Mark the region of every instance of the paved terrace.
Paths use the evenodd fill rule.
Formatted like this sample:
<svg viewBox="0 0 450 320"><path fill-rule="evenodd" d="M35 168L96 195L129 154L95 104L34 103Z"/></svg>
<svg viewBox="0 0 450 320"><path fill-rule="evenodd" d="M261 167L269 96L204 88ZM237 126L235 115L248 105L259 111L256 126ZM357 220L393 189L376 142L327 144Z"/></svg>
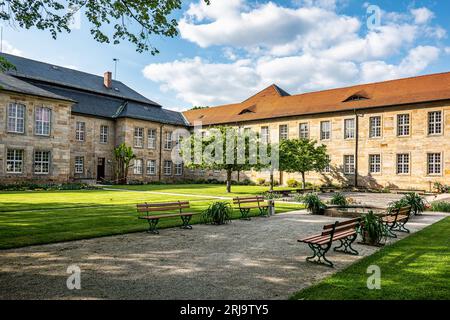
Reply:
<svg viewBox="0 0 450 320"><path fill-rule="evenodd" d="M235 221L225 226L195 225L193 230L163 229L158 236L140 233L0 251L0 299L7 299L286 299L294 292L317 282L325 277L374 252L376 248L356 244L355 248L361 253L358 257L330 252L329 257L337 266L333 269L304 262L310 252L308 246L296 242L297 238L319 232L324 224L333 222L335 218L308 215L303 211L275 215L269 218L254 218L250 221ZM415 218L407 225L414 232L444 218L446 214L429 213ZM67 266L75 264L81 268L81 290L70 291L66 288Z"/></svg>

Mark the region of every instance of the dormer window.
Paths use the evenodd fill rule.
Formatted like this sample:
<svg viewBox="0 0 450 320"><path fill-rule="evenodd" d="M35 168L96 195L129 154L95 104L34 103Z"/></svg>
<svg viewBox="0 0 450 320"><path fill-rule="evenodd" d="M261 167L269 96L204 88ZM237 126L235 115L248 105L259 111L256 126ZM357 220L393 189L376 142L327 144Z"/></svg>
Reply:
<svg viewBox="0 0 450 320"><path fill-rule="evenodd" d="M239 115L241 115L249 113L255 113L256 105L252 105L252 106L245 108L240 112L239 111Z"/></svg>
<svg viewBox="0 0 450 320"><path fill-rule="evenodd" d="M365 100L369 99L369 97L366 92L362 91L360 91L350 96L343 101L343 102L347 102L356 101Z"/></svg>

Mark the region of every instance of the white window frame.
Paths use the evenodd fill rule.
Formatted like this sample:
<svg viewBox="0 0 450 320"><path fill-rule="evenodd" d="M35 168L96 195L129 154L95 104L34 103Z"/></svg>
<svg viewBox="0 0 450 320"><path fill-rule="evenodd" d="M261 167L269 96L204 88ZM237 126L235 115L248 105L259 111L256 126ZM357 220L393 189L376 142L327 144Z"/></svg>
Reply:
<svg viewBox="0 0 450 320"><path fill-rule="evenodd" d="M26 111L26 107L24 104L16 103L10 103L8 104L7 113L7 125L6 123L8 133L17 133L21 134L25 133L25 123ZM19 109L21 112L21 116L19 116ZM12 123L13 129L11 126Z"/></svg>
<svg viewBox="0 0 450 320"><path fill-rule="evenodd" d="M355 174L355 156L353 155L344 155L344 174L349 175ZM347 161L350 159L352 159L352 161Z"/></svg>
<svg viewBox="0 0 450 320"><path fill-rule="evenodd" d="M163 171L165 176L171 176L172 174L172 169L173 165L172 161L168 160L164 160L164 164Z"/></svg>
<svg viewBox="0 0 450 320"><path fill-rule="evenodd" d="M109 127L106 125L101 125L100 128L100 143L105 144L109 143L108 142Z"/></svg>
<svg viewBox="0 0 450 320"><path fill-rule="evenodd" d="M281 141L289 139L289 129L288 124L283 124L279 125L279 140L281 143Z"/></svg>
<svg viewBox="0 0 450 320"><path fill-rule="evenodd" d="M344 139L348 140L355 139L356 125L356 123L355 118L347 118L349 119L344 119ZM348 125L351 124L350 126Z"/></svg>
<svg viewBox="0 0 450 320"><path fill-rule="evenodd" d="M372 116L370 117L369 118L369 138L381 138L382 136L382 117L380 116ZM380 122L378 123L374 123L373 120L375 120L376 119Z"/></svg>
<svg viewBox="0 0 450 320"><path fill-rule="evenodd" d="M325 120L327 121L321 121L320 124L320 140L331 140L331 131L332 133L331 125L331 121L329 120ZM328 131L324 131L324 125L327 124L328 124ZM327 136L324 135L327 134Z"/></svg>
<svg viewBox="0 0 450 320"><path fill-rule="evenodd" d="M22 149L12 149L12 148L6 150L6 172L9 174L22 174L24 170L24 150ZM10 166L12 167L12 170L9 170ZM12 151L12 157L10 156Z"/></svg>
<svg viewBox="0 0 450 320"><path fill-rule="evenodd" d="M427 153L427 175L432 176L441 176L443 171L442 160L443 160L442 153L436 152L431 152Z"/></svg>
<svg viewBox="0 0 450 320"><path fill-rule="evenodd" d="M43 106L39 106L35 108L35 135L42 136L50 136L51 128L51 124L52 112L51 108L50 108ZM49 113L47 115L48 120L45 120L45 113ZM38 118L39 114L39 112L41 117L40 119Z"/></svg>
<svg viewBox="0 0 450 320"><path fill-rule="evenodd" d="M166 131L164 134L164 149L167 150L171 150L173 145L172 135L173 135L172 131Z"/></svg>
<svg viewBox="0 0 450 320"><path fill-rule="evenodd" d="M309 134L309 123L307 122L301 122L303 123L299 123L299 138L302 139L309 139L310 135ZM302 129L302 125L306 126Z"/></svg>
<svg viewBox="0 0 450 320"><path fill-rule="evenodd" d="M261 142L265 144L271 143L270 142L270 131L269 126L262 126L261 129Z"/></svg>
<svg viewBox="0 0 450 320"><path fill-rule="evenodd" d="M80 142L86 141L85 140L86 126L85 122L81 121L77 121L76 124L76 140Z"/></svg>
<svg viewBox="0 0 450 320"><path fill-rule="evenodd" d="M175 176L179 176L183 175L183 163L179 163L181 164L174 164L174 172L175 170L174 174Z"/></svg>
<svg viewBox="0 0 450 320"><path fill-rule="evenodd" d="M443 112L439 110L440 111L432 111L428 112L428 124L427 122L428 128L427 127L428 132L428 135L432 136L435 135L442 135L443 131Z"/></svg>
<svg viewBox="0 0 450 320"><path fill-rule="evenodd" d="M150 149L156 149L156 135L157 137L156 129L148 129L147 132L147 148Z"/></svg>
<svg viewBox="0 0 450 320"><path fill-rule="evenodd" d="M325 167L323 171L323 173L331 173L331 159L330 155L326 155L326 157L328 160L328 165L326 166Z"/></svg>
<svg viewBox="0 0 450 320"><path fill-rule="evenodd" d="M33 168L34 174L41 175L46 175L50 173L50 169L51 153L50 151L42 150L36 150L35 152L34 150L33 161ZM41 156L38 160L37 156L39 155ZM46 159L45 160L44 155L46 155ZM44 170L44 167L46 167L46 170Z"/></svg>
<svg viewBox="0 0 450 320"><path fill-rule="evenodd" d="M75 170L75 174L83 174L84 172L84 156L76 156L75 159L75 163L74 167Z"/></svg>
<svg viewBox="0 0 450 320"><path fill-rule="evenodd" d="M156 160L150 159L152 160L147 160L147 162L146 171L147 175L156 175Z"/></svg>
<svg viewBox="0 0 450 320"><path fill-rule="evenodd" d="M411 117L409 113L404 113L406 114L398 114L397 117L397 136L400 137L406 137L410 136L411 132Z"/></svg>
<svg viewBox="0 0 450 320"><path fill-rule="evenodd" d="M382 163L381 154L369 154L369 173L372 174L381 174L382 172ZM375 157L379 158L377 160L379 161L374 161ZM379 170L376 170L377 169Z"/></svg>
<svg viewBox="0 0 450 320"><path fill-rule="evenodd" d="M140 127L135 127L134 130L134 144L133 144L135 148L143 148L144 146L144 128Z"/></svg>
<svg viewBox="0 0 450 320"><path fill-rule="evenodd" d="M134 163L133 170L134 175L142 175L143 173L143 159L134 159Z"/></svg>
<svg viewBox="0 0 450 320"><path fill-rule="evenodd" d="M410 175L411 169L411 157L409 153L398 153L400 154L396 154L396 174L399 175Z"/></svg>

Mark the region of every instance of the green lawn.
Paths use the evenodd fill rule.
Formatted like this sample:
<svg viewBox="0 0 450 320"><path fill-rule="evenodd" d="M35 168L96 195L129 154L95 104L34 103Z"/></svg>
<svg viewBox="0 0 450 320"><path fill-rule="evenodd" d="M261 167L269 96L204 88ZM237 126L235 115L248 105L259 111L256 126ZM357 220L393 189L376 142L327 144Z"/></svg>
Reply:
<svg viewBox="0 0 450 320"><path fill-rule="evenodd" d="M197 197L162 195L144 192L92 190L85 191L64 191L6 192L0 193L0 249L88 238L141 231L147 230L148 224L144 221L138 220L135 207L135 203L186 200L191 200L192 212L200 212L206 208L212 200L205 192L203 197ZM298 205L279 203L276 207L277 212L284 212L299 209ZM160 221L159 227L170 227L180 225L180 218L174 219L164 219ZM193 223L200 223L200 216L193 217ZM234 218L239 217L239 212L235 211Z"/></svg>
<svg viewBox="0 0 450 320"><path fill-rule="evenodd" d="M396 300L401 299L450 299L450 216L445 219L392 245L386 247L374 254L361 260L342 271L328 278L316 285L299 292L292 297L292 299L323 300L376 299ZM369 265L376 265L380 267L381 273L381 290L367 290L366 282L369 275L366 271Z"/></svg>

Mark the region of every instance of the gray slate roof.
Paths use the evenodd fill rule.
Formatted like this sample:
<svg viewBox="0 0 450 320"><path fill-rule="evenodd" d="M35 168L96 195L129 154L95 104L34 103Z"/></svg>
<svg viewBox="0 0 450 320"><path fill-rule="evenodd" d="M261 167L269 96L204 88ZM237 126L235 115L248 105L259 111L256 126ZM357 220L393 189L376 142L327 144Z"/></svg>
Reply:
<svg viewBox="0 0 450 320"><path fill-rule="evenodd" d="M103 83L103 77L79 71L29 59L0 52L0 56L2 56L15 66L17 70L12 70L8 72L11 75L23 78L32 79L70 87L84 90L129 100L132 100L144 103L152 104L156 106L160 106L159 104L141 95L121 82L116 80L112 80L112 89L106 88Z"/></svg>
<svg viewBox="0 0 450 320"><path fill-rule="evenodd" d="M145 120L149 120L173 124L188 125L182 113L161 108L157 108L143 105L138 103L132 102L128 102L125 106L121 112L117 117L126 117Z"/></svg>

